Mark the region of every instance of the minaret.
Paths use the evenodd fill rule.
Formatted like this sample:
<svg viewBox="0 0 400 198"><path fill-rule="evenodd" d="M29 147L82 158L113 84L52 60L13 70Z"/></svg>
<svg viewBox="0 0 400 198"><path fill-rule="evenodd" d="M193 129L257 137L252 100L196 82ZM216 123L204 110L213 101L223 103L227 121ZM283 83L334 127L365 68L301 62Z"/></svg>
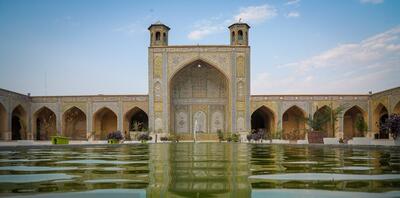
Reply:
<svg viewBox="0 0 400 198"><path fill-rule="evenodd" d="M163 24L159 21L155 23L150 25L148 29L150 32L150 47L161 47L168 46L168 32L170 29L169 27Z"/></svg>
<svg viewBox="0 0 400 198"><path fill-rule="evenodd" d="M233 24L228 27L230 31L230 36L231 40L230 44L234 46L239 46L237 45L244 46L248 46L248 32L250 28L250 26L246 23L242 23L240 19L239 22Z"/></svg>

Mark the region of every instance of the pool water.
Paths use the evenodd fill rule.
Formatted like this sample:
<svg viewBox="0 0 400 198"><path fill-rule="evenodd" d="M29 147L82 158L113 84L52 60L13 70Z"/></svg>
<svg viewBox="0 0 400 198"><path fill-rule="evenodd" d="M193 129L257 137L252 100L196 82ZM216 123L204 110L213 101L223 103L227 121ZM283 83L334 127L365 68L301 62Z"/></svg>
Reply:
<svg viewBox="0 0 400 198"><path fill-rule="evenodd" d="M364 147L309 145L279 145L232 143L162 143L158 144L67 146L0 148L0 196L25 197L188 197L342 197L400 197L400 147Z"/></svg>

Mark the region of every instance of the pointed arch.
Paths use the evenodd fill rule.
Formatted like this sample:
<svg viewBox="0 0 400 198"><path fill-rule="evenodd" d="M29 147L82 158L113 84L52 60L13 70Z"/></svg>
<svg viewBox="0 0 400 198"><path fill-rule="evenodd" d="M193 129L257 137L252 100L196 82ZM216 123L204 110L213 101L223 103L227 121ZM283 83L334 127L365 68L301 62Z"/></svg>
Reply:
<svg viewBox="0 0 400 198"><path fill-rule="evenodd" d="M363 109L358 106L359 105L355 105L345 111L343 117L343 135L345 139L350 139L354 137L364 137L363 131L359 131L357 128L357 123L360 122L365 122L366 118L366 114Z"/></svg>
<svg viewBox="0 0 400 198"><path fill-rule="evenodd" d="M11 139L14 140L23 140L28 138L27 135L27 115L26 110L21 106L23 105L18 105L13 109L12 114L12 124L11 129L12 135Z"/></svg>
<svg viewBox="0 0 400 198"><path fill-rule="evenodd" d="M272 134L275 130L275 122L276 118L275 117L275 113L269 108L264 105L262 105L262 106L255 110L251 115L251 129L256 131L263 130L265 135L270 138Z"/></svg>
<svg viewBox="0 0 400 198"><path fill-rule="evenodd" d="M125 113L123 122L124 132L135 131L147 131L148 129L148 117L147 113L140 108L136 106L135 106Z"/></svg>
<svg viewBox="0 0 400 198"><path fill-rule="evenodd" d="M52 110L45 106L44 106L40 108L33 114L33 132L34 130L33 138L37 140L50 140L50 137L53 136L57 135L56 119L56 115Z"/></svg>
<svg viewBox="0 0 400 198"><path fill-rule="evenodd" d="M319 108L318 107L313 116L313 119L323 119L323 117L327 116L327 113L328 115L330 111L331 113L331 108L329 106L325 105ZM332 128L332 123L329 119L325 124L323 124L322 128L322 132L325 132L327 135L327 137L334 137L333 131Z"/></svg>
<svg viewBox="0 0 400 198"><path fill-rule="evenodd" d="M379 103L375 108L373 112L373 127L374 131L378 132L378 138L382 139L386 139L389 138L388 132L385 130L380 129L380 126L388 119L389 113L387 107L381 103Z"/></svg>
<svg viewBox="0 0 400 198"><path fill-rule="evenodd" d="M62 131L63 136L69 137L72 140L86 140L87 138L87 117L83 110L75 106L72 106L67 110L63 113L62 117L63 133Z"/></svg>
<svg viewBox="0 0 400 198"><path fill-rule="evenodd" d="M303 109L302 109L296 105L293 105L285 111L282 115L282 123L283 135L283 139L294 140L306 139L305 138L306 121L305 119L306 115Z"/></svg>
<svg viewBox="0 0 400 198"><path fill-rule="evenodd" d="M393 112L395 114L400 114L400 101L398 101L394 107Z"/></svg>
<svg viewBox="0 0 400 198"><path fill-rule="evenodd" d="M215 69L224 76L224 79L226 79L228 85L230 83L230 79L229 74L226 73L222 68L217 66L217 65L214 61L206 59L207 58L201 57L194 57L187 61L183 61L183 62L176 65L175 70L171 72L168 79L169 84L169 88L170 86L173 78L185 68L189 67L193 65L198 65L198 63L203 63L203 65L211 66L214 70Z"/></svg>
<svg viewBox="0 0 400 198"><path fill-rule="evenodd" d="M115 112L114 112L110 109L106 107L102 107L94 113L93 118L93 129L95 133L95 139L105 140L108 134L109 133L117 130L117 116Z"/></svg>
<svg viewBox="0 0 400 198"><path fill-rule="evenodd" d="M238 32L238 40L243 40L243 32L244 31L240 30Z"/></svg>
<svg viewBox="0 0 400 198"><path fill-rule="evenodd" d="M168 90L170 102L169 108L170 112L169 127L175 132L177 132L177 126L189 126L189 130L186 132L194 131L194 126L193 119L182 119L178 116L180 112L184 110L191 118L198 111L203 111L205 114L204 122L205 126L202 125L204 132L207 133L212 132L211 128L212 128L210 117L212 114L209 109L219 109L223 115L221 117L227 118L227 106L229 99L229 80L221 69L200 59L197 59L193 61L177 70L171 77L169 84L169 90ZM226 126L225 120L221 120L222 123L217 124L220 126ZM184 121L187 120L189 124Z"/></svg>
<svg viewBox="0 0 400 198"><path fill-rule="evenodd" d="M0 105L0 140L4 140L8 139L6 132L7 132L8 126L8 115L7 111L5 107L1 102Z"/></svg>
<svg viewBox="0 0 400 198"><path fill-rule="evenodd" d="M157 35L155 37L157 38L154 40L158 41L161 40L161 34L158 30L155 35Z"/></svg>

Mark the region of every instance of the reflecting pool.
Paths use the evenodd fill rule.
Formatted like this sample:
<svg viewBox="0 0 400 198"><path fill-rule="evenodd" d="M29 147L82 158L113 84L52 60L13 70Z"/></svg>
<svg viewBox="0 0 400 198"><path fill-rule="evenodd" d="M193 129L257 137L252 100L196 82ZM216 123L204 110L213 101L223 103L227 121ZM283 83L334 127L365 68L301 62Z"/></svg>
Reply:
<svg viewBox="0 0 400 198"><path fill-rule="evenodd" d="M154 144L67 146L0 148L0 196L25 197L180 197L334 197L400 197L400 148L392 147L364 147L309 145L279 145L232 143L162 143Z"/></svg>

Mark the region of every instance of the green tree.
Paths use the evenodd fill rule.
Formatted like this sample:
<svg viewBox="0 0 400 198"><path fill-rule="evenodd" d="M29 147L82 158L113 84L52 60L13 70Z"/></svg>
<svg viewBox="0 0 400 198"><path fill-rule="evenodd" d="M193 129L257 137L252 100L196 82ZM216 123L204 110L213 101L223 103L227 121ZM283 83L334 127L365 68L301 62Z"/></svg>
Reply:
<svg viewBox="0 0 400 198"><path fill-rule="evenodd" d="M362 133L359 135L363 135L365 131L366 132L368 130L368 126L362 115L357 115L356 122L355 121L355 126L359 133L360 132Z"/></svg>

